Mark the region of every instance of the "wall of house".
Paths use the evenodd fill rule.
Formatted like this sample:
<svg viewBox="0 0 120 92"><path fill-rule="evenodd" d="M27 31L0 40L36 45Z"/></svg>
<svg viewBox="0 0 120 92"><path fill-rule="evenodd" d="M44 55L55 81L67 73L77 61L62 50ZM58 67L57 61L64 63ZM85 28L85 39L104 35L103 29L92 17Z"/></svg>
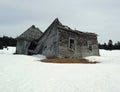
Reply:
<svg viewBox="0 0 120 92"><path fill-rule="evenodd" d="M16 53L19 54L23 54L27 55L28 53L28 48L31 42L23 39L19 39L17 40Z"/></svg>
<svg viewBox="0 0 120 92"><path fill-rule="evenodd" d="M78 40L76 39L78 39L78 35L74 33L69 31L65 31L61 29L59 29L59 56L60 58L64 58L65 56L65 58L69 57L73 58L71 57L81 57L82 56L81 51L80 45ZM74 41L74 48L70 48L70 39L73 39Z"/></svg>
<svg viewBox="0 0 120 92"><path fill-rule="evenodd" d="M59 57L62 58L66 57L66 58L68 57L73 58L77 58L87 56L95 55L99 55L98 44L97 46L97 41L96 37L91 37L87 35L82 35L84 34L79 35L73 32L69 31L64 31L63 29L59 29ZM70 45L70 39L73 39L74 41L74 48L71 48ZM90 44L90 49L89 47Z"/></svg>
<svg viewBox="0 0 120 92"><path fill-rule="evenodd" d="M52 25L51 27L47 29L47 31L43 34L42 39L39 40L38 45L35 50L35 52L39 52L37 53L42 54L49 58L57 57L58 51L58 36L57 27L56 29L55 25Z"/></svg>
<svg viewBox="0 0 120 92"><path fill-rule="evenodd" d="M91 56L99 56L99 50L98 46L97 37L96 36L92 36L88 35L89 36L85 36L87 37L83 39L87 40L84 42L86 42L84 46L84 43L81 47L82 53L82 57Z"/></svg>

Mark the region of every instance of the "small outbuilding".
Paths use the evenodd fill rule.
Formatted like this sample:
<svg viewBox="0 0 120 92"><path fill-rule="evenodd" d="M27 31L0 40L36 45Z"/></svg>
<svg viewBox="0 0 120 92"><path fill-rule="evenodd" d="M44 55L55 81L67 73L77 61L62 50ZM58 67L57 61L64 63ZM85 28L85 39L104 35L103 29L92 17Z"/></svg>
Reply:
<svg viewBox="0 0 120 92"><path fill-rule="evenodd" d="M19 54L23 54L28 55L29 53L29 49L34 49L35 48L35 44L34 46L33 41L39 38L41 38L39 37L43 34L42 31L39 30L39 28L37 28L33 25L23 33L18 37L17 36L17 40L16 53Z"/></svg>

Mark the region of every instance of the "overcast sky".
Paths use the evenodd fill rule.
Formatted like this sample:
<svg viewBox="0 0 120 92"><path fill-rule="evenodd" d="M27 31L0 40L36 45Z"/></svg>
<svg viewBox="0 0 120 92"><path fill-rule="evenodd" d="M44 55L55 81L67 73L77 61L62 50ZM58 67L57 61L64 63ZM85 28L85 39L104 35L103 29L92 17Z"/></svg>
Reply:
<svg viewBox="0 0 120 92"><path fill-rule="evenodd" d="M72 28L73 29L75 29L86 32L94 32L98 34L98 38L100 43L108 42L109 39L112 39L114 41L120 41L120 0L0 0L0 36L6 35L9 36L16 37L18 36L32 25L34 24L35 25L41 30L44 32L46 28L50 25L55 18L59 18L62 24L66 25Z"/></svg>

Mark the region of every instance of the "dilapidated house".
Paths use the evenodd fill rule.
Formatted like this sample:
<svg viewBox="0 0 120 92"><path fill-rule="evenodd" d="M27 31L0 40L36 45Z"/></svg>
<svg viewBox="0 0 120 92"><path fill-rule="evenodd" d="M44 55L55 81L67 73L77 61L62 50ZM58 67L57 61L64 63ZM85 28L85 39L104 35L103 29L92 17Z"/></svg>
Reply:
<svg viewBox="0 0 120 92"><path fill-rule="evenodd" d="M99 53L97 38L97 35L94 33L83 32L76 30L74 30L70 28L69 27L64 25L57 19L56 18L53 22L46 30L39 39L38 44L36 47L33 51L31 49L31 53L36 54L42 54L49 58L55 58L53 57L62 58L76 58L88 56L97 55L98 57Z"/></svg>
<svg viewBox="0 0 120 92"><path fill-rule="evenodd" d="M35 44L32 42L35 40L39 38L40 38L40 37L42 34L42 32L37 28L33 25L23 33L18 37L17 36L17 40L16 53L19 54L24 54L28 55L29 53L29 49L34 49L35 48Z"/></svg>

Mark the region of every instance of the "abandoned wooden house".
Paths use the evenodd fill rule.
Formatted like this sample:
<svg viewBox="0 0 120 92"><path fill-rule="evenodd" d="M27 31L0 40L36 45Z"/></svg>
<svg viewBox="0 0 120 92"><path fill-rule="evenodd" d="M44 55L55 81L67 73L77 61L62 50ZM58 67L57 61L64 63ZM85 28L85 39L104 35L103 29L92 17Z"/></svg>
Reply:
<svg viewBox="0 0 120 92"><path fill-rule="evenodd" d="M40 38L40 37L42 34L42 32L37 28L33 25L28 29L26 29L28 30L23 33L18 37L17 36L17 40L16 53L19 54L27 54L25 55L29 54L29 49L34 49L35 48L35 44L33 44L33 41L39 38Z"/></svg>
<svg viewBox="0 0 120 92"><path fill-rule="evenodd" d="M64 25L60 23L61 22L57 19L56 18L53 22L42 35L39 39L38 44L35 49L36 50L31 50L31 53L36 54L40 54L44 55L49 58L78 58L88 56L97 55L98 57L99 53L98 44L97 38L97 35L94 33L82 32L77 30L73 30L67 26Z"/></svg>

